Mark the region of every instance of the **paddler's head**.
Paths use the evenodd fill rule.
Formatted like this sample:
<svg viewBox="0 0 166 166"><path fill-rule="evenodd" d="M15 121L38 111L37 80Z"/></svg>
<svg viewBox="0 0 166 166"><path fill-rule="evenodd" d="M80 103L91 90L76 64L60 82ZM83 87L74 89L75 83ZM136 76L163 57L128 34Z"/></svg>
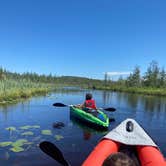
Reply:
<svg viewBox="0 0 166 166"><path fill-rule="evenodd" d="M102 166L136 166L135 162L128 156L124 153L120 152L116 152L118 153L114 153L108 156L103 163Z"/></svg>
<svg viewBox="0 0 166 166"><path fill-rule="evenodd" d="M90 93L86 93L86 100L91 100L92 98L92 94Z"/></svg>

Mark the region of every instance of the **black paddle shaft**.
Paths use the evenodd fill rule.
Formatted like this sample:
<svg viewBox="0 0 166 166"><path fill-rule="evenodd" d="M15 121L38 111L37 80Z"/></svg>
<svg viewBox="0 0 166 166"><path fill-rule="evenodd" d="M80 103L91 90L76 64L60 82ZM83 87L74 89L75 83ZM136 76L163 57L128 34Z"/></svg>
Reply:
<svg viewBox="0 0 166 166"><path fill-rule="evenodd" d="M106 108L98 108L106 111L108 111L112 112L116 111L116 108L110 107ZM62 103L54 103L53 106L58 107L66 107L71 105L66 105Z"/></svg>

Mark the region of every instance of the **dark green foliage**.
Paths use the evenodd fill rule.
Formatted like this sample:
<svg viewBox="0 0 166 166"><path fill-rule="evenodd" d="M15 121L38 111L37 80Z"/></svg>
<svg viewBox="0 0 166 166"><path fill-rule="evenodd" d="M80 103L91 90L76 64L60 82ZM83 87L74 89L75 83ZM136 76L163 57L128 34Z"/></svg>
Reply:
<svg viewBox="0 0 166 166"><path fill-rule="evenodd" d="M127 80L127 82L126 82L129 87L133 86L136 87L140 87L141 85L141 81L140 70L138 66L136 66L132 74L131 73Z"/></svg>
<svg viewBox="0 0 166 166"><path fill-rule="evenodd" d="M160 86L159 81L160 75L160 71L158 70L160 70L158 66L158 63L156 61L152 61L150 64L150 66L148 68L146 74L145 72L144 81L144 85L150 87L158 87Z"/></svg>
<svg viewBox="0 0 166 166"><path fill-rule="evenodd" d="M132 74L126 79L124 79L121 77L116 81L110 80L106 72L104 76L104 80L85 78L86 77L66 76L56 76L51 74L47 75L27 72L22 74L10 72L0 67L0 102L6 101L10 101L16 99L22 98L26 98L36 94L37 93L45 93L56 88L66 86L77 86L81 88L98 89L118 91L128 92L135 93L139 93L157 95L166 95L166 73L163 67L160 71L157 61L152 61L149 66L144 76L140 76L140 70L138 66L135 67Z"/></svg>

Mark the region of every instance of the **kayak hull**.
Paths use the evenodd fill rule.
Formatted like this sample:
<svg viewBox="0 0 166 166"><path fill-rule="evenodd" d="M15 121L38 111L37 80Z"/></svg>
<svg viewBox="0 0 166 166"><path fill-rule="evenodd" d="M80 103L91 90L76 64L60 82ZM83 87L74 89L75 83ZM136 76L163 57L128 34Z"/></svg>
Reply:
<svg viewBox="0 0 166 166"><path fill-rule="evenodd" d="M102 112L103 111L98 110L98 114L99 115L95 116L90 113L86 112L85 111L75 107L71 106L70 109L71 116L75 117L74 118L78 119L82 122L89 126L90 127L92 127L98 129L108 129L109 125L109 119L107 115ZM102 119L100 119L97 117L102 117Z"/></svg>
<svg viewBox="0 0 166 166"><path fill-rule="evenodd" d="M109 137L109 133L108 133L96 146L82 165L83 166L102 166L103 163L106 158L110 155L119 151L119 150L122 145L124 146L124 145L123 143L113 140L107 137L108 134ZM160 151L157 146L149 145L143 145L135 144L133 146L136 150L141 166L166 166L166 162L164 158L164 157ZM132 145L128 145L126 143L125 146L130 146ZM148 139L150 138L145 138L145 137L143 138ZM130 133L129 133L130 137L131 136Z"/></svg>

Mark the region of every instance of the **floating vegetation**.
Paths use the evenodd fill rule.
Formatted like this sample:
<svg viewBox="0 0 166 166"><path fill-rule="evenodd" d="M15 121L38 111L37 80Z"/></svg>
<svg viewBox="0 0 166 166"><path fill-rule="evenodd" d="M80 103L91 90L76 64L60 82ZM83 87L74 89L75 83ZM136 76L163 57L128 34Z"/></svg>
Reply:
<svg viewBox="0 0 166 166"><path fill-rule="evenodd" d="M31 126L30 125L26 125L26 126L19 127L19 129L26 130L31 128Z"/></svg>
<svg viewBox="0 0 166 166"><path fill-rule="evenodd" d="M34 125L30 127L37 129L41 127L38 125Z"/></svg>
<svg viewBox="0 0 166 166"><path fill-rule="evenodd" d="M20 139L16 141L11 144L13 147L22 146L26 143L29 142L25 139Z"/></svg>
<svg viewBox="0 0 166 166"><path fill-rule="evenodd" d="M55 135L55 139L58 141L64 138L62 135Z"/></svg>
<svg viewBox="0 0 166 166"><path fill-rule="evenodd" d="M52 131L47 129L45 130L37 130L41 128L39 125L23 125L25 126L20 126L16 128L17 127L11 126L10 126L4 129L8 131L9 131L10 135L9 139L3 142L0 142L0 148L4 148L6 150L5 146L6 148L7 146L7 150L10 150L5 152L4 160L8 160L10 156L9 157L9 151L13 152L17 153L20 152L24 151L24 152L28 150L39 143L44 135L53 136ZM56 135L55 138L57 140L59 140L63 138L64 137L60 135ZM24 137L28 136L32 136L30 137L28 137L32 140L22 139L24 135ZM11 135L13 131L16 131L14 135L11 136ZM38 134L36 138L36 136L36 131ZM20 137L22 137L21 139L17 139ZM40 134L37 132L41 132L41 134ZM61 125L63 125L62 123Z"/></svg>
<svg viewBox="0 0 166 166"><path fill-rule="evenodd" d="M52 134L51 130L43 130L40 132L44 135L52 135Z"/></svg>
<svg viewBox="0 0 166 166"><path fill-rule="evenodd" d="M24 151L24 148L22 146L28 142L26 139L20 139L16 141L11 144L12 146L12 148L10 148L11 151L16 152L20 152Z"/></svg>
<svg viewBox="0 0 166 166"><path fill-rule="evenodd" d="M21 152L25 150L21 147L19 146L15 146L9 149L14 152Z"/></svg>
<svg viewBox="0 0 166 166"><path fill-rule="evenodd" d="M15 131L16 129L17 128L10 126L12 127L4 128L7 130L11 131Z"/></svg>
<svg viewBox="0 0 166 166"><path fill-rule="evenodd" d="M26 132L25 132L20 135L26 136L30 136L35 134L34 133L30 131Z"/></svg>
<svg viewBox="0 0 166 166"><path fill-rule="evenodd" d="M10 142L0 142L0 147L4 147L8 146L12 144L12 142L8 141Z"/></svg>
<svg viewBox="0 0 166 166"><path fill-rule="evenodd" d="M18 127L23 130L34 129L32 128L37 129L41 127L39 125L35 125L29 126L31 125L25 125L27 126Z"/></svg>

